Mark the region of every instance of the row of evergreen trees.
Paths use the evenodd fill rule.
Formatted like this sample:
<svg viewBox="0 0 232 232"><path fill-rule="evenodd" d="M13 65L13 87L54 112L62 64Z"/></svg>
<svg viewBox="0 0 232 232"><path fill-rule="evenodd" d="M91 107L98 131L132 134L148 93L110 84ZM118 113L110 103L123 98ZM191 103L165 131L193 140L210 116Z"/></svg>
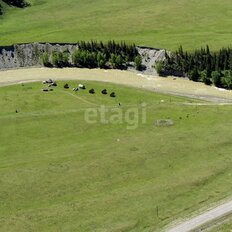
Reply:
<svg viewBox="0 0 232 232"><path fill-rule="evenodd" d="M25 0L2 0L9 5L18 7L23 8L29 6L29 2L28 4Z"/></svg>
<svg viewBox="0 0 232 232"><path fill-rule="evenodd" d="M4 0L2 1L8 4L8 5L15 6L21 8L23 8L28 6L31 5L23 0ZM2 5L0 3L0 15L4 14L3 13Z"/></svg>
<svg viewBox="0 0 232 232"><path fill-rule="evenodd" d="M97 42L93 41L89 42L85 42L81 41L82 42L78 42L78 49L71 54L67 51L63 52L59 51L53 51L51 55L46 52L42 54L43 65L50 67L66 67L71 66L91 68L105 68L126 69L131 62L135 62L135 66L138 70L142 68L142 59L138 52L138 51L135 45L128 45L123 42L119 43L113 42L115 41L110 41L105 44L101 42Z"/></svg>
<svg viewBox="0 0 232 232"><path fill-rule="evenodd" d="M232 49L228 47L229 48L223 48L216 52L211 52L208 46L190 53L183 50L181 46L176 52L170 54L166 53L166 59L162 62L157 64L157 70L160 75L171 75L186 76L190 79L194 81L201 81L207 84L212 84L212 83L218 87L232 88L231 81L232 83Z"/></svg>

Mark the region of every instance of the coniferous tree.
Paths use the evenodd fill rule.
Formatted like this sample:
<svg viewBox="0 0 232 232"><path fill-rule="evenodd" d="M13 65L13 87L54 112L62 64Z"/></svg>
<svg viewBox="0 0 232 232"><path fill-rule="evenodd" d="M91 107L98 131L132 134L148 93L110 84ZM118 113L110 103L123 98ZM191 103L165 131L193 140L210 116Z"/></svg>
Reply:
<svg viewBox="0 0 232 232"><path fill-rule="evenodd" d="M142 68L142 57L139 55L135 57L135 66L137 70L141 70Z"/></svg>
<svg viewBox="0 0 232 232"><path fill-rule="evenodd" d="M220 72L218 71L213 71L211 75L212 77L212 83L217 87L221 87L222 84L221 77L222 76Z"/></svg>
<svg viewBox="0 0 232 232"><path fill-rule="evenodd" d="M199 81L200 75L196 67L192 70L190 71L189 71L188 75L189 79L196 82Z"/></svg>
<svg viewBox="0 0 232 232"><path fill-rule="evenodd" d="M222 83L223 87L225 88L232 89L232 72L231 70L227 70L223 72Z"/></svg>
<svg viewBox="0 0 232 232"><path fill-rule="evenodd" d="M200 80L207 85L210 85L211 83L210 77L207 75L207 70L204 70L200 72Z"/></svg>

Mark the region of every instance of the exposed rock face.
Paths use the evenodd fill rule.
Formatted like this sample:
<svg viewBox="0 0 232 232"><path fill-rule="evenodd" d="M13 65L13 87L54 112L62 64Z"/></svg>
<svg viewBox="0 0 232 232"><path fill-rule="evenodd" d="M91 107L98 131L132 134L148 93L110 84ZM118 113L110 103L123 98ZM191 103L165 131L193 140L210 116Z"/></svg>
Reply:
<svg viewBox="0 0 232 232"><path fill-rule="evenodd" d="M154 67L155 63L159 61L163 61L165 58L165 52L167 52L163 49L158 49L143 47L138 47L138 51L139 53L142 57L142 66L143 64L146 68L145 73L154 73Z"/></svg>
<svg viewBox="0 0 232 232"><path fill-rule="evenodd" d="M66 51L70 53L70 56L78 48L78 44L61 44L39 43L33 43L29 44L19 44L10 46L6 46L0 47L0 69L6 69L23 67L38 66L43 66L41 58L42 53L47 52L48 54L52 54L52 51L59 51L63 52ZM142 56L142 63L146 68L145 73L154 73L154 67L155 62L165 59L165 50L155 49L152 48L138 47L139 54Z"/></svg>
<svg viewBox="0 0 232 232"><path fill-rule="evenodd" d="M71 53L73 53L74 50L78 48L77 45L73 44L59 44L39 43L33 43L29 44L19 44L11 46L0 47L0 69L4 69L15 68L23 67L38 66L42 66L41 54L44 52L48 52L50 54L54 51L67 51Z"/></svg>

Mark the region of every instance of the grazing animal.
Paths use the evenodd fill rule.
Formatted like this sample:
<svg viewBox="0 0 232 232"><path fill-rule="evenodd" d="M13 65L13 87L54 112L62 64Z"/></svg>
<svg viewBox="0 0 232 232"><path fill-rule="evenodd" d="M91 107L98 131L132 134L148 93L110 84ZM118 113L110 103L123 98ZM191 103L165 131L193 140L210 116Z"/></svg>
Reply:
<svg viewBox="0 0 232 232"><path fill-rule="evenodd" d="M43 92L48 92L50 90L47 88L42 89Z"/></svg>
<svg viewBox="0 0 232 232"><path fill-rule="evenodd" d="M18 110L14 111L17 113L18 113Z"/></svg>
<svg viewBox="0 0 232 232"><path fill-rule="evenodd" d="M75 92L79 90L78 88L73 88L73 92L74 90Z"/></svg>
<svg viewBox="0 0 232 232"><path fill-rule="evenodd" d="M121 106L121 103L119 101L119 106Z"/></svg>
<svg viewBox="0 0 232 232"><path fill-rule="evenodd" d="M85 89L87 88L82 84L79 84L78 86L79 88L84 90Z"/></svg>
<svg viewBox="0 0 232 232"><path fill-rule="evenodd" d="M107 90L105 89L104 89L100 92L105 95L107 94Z"/></svg>
<svg viewBox="0 0 232 232"><path fill-rule="evenodd" d="M116 97L115 91L114 93L113 91L110 95L110 97Z"/></svg>
<svg viewBox="0 0 232 232"><path fill-rule="evenodd" d="M69 89L69 86L67 82L64 86L65 89Z"/></svg>
<svg viewBox="0 0 232 232"><path fill-rule="evenodd" d="M95 90L93 88L89 90L90 95L91 94L95 94Z"/></svg>
<svg viewBox="0 0 232 232"><path fill-rule="evenodd" d="M49 80L43 81L43 84L51 84L55 82L51 79L47 79Z"/></svg>

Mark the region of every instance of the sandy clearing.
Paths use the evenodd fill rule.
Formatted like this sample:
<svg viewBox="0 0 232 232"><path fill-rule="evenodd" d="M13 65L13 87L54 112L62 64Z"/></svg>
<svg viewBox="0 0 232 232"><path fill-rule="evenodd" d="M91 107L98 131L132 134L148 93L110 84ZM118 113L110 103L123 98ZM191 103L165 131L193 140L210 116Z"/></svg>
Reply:
<svg viewBox="0 0 232 232"><path fill-rule="evenodd" d="M37 81L41 81L50 78L57 80L88 80L108 82L136 87L140 88L144 88L158 92L190 97L199 99L206 100L217 103L232 103L232 91L224 90L219 89L214 87L204 85L203 83L198 83L194 82L181 78L177 78L169 77L165 78L154 76L150 76L141 74L134 72L114 70L87 69L69 68L58 69L52 68L30 68L26 69L20 69L12 70L0 71L0 86L10 85L12 84L26 82Z"/></svg>

